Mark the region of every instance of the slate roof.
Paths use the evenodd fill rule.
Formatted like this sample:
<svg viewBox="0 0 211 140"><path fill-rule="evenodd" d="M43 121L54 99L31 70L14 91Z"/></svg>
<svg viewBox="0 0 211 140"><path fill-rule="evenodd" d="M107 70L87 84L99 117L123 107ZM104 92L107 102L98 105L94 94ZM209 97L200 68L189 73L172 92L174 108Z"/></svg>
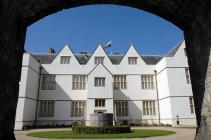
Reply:
<svg viewBox="0 0 211 140"><path fill-rule="evenodd" d="M182 40L179 44L168 53L167 53L166 57L173 57L176 53L179 48L183 42Z"/></svg>
<svg viewBox="0 0 211 140"><path fill-rule="evenodd" d="M143 55L145 56L141 56L143 60L144 60L146 64L150 65L154 65L158 63L163 57L164 56L147 56Z"/></svg>
<svg viewBox="0 0 211 140"><path fill-rule="evenodd" d="M47 53L45 54L31 54L36 60L42 64L49 64L54 60L57 55L58 54L52 53Z"/></svg>
<svg viewBox="0 0 211 140"><path fill-rule="evenodd" d="M117 65L120 64L121 61L123 57L123 55L108 55L108 56L110 59L113 65Z"/></svg>
<svg viewBox="0 0 211 140"><path fill-rule="evenodd" d="M90 58L91 56L92 55L80 54L76 54L75 56L79 63L82 64L86 64Z"/></svg>
<svg viewBox="0 0 211 140"><path fill-rule="evenodd" d="M42 64L49 64L54 60L57 55L58 54L49 53L45 53L47 54L31 54L34 58ZM158 63L163 57L161 56L149 56L145 55L140 57L145 61L146 64L150 65L154 65ZM116 65L120 64L121 61L124 56L124 55L108 54L109 59L111 60L112 64ZM91 56L91 54L86 55L84 54L76 54L75 56L79 63L82 64L86 64L90 58Z"/></svg>

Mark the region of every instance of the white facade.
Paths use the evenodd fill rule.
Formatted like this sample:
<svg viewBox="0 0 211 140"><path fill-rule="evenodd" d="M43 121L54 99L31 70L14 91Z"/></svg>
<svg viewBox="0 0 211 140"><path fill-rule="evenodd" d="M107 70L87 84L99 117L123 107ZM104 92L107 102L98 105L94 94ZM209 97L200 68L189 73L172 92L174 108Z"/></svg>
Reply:
<svg viewBox="0 0 211 140"><path fill-rule="evenodd" d="M191 83L187 81L189 77L187 69L188 67L187 58L185 55L185 43L184 41L165 56L141 56L132 45L124 55L116 54L107 54L101 45L98 46L92 55L86 54L82 54L74 55L70 48L66 45L59 54L33 54L25 53L23 56L22 70L16 118L15 129L19 130L28 125L53 125L70 124L75 121L82 121L89 125L89 118L91 113L113 113L115 122L121 123L138 124L156 124L160 123L165 124L176 125L176 116L179 116L181 125L196 125L195 115L193 108ZM98 61L103 61L102 63L94 64Z"/></svg>

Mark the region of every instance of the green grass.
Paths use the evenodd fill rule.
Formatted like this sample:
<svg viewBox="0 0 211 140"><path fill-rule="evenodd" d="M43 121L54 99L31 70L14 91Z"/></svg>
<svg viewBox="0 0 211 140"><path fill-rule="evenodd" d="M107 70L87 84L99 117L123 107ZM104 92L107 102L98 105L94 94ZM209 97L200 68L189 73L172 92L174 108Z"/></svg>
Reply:
<svg viewBox="0 0 211 140"><path fill-rule="evenodd" d="M167 135L176 134L176 133L172 131L158 130L140 129L135 129L137 130L132 130L132 132L131 133L113 134L73 134L71 130L67 131L68 130L62 131L51 131L39 132L35 132L27 134L29 136L43 138L47 138L64 139L100 139L117 138L144 138L148 137L163 136Z"/></svg>

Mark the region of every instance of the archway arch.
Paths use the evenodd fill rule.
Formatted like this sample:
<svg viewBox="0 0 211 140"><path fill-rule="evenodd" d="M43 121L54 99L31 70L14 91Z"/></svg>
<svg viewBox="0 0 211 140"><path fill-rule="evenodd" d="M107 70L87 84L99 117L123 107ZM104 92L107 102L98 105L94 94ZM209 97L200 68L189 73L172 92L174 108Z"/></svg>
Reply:
<svg viewBox="0 0 211 140"><path fill-rule="evenodd" d="M29 2L27 4L23 9L19 9L17 12L23 19L27 25L33 24L35 22L43 18L44 17L62 10L81 6L99 4L112 4L124 6L127 6L139 9L152 13L165 19L171 22L183 30L186 24L184 19L188 19L191 20L191 16L187 15L184 15L180 9L181 3L179 2L169 2L169 3L161 1L155 2L157 1L149 0L136 0L130 1L132 0L53 0L55 1L50 0L46 0L46 1L39 2L35 1Z"/></svg>
<svg viewBox="0 0 211 140"><path fill-rule="evenodd" d="M211 119L209 113L206 109L206 104L202 107L202 101L206 102L209 92L209 82L207 82L207 86L205 88L206 73L209 60L211 41L211 21L209 17L211 16L211 1L194 1L188 0L184 1L180 0L44 0L26 0L14 1L2 0L0 3L0 33L1 31L0 40L0 48L1 62L0 66L1 80L0 90L2 94L0 97L0 101L6 105L0 107L1 114L0 119L0 139L15 139L13 131L15 111L17 102L18 88L18 84L20 77L20 72L23 49L26 31L27 26L28 26L48 15L64 9L85 5L96 4L112 4L129 6L147 11L157 15L171 22L183 30L185 34L186 43L193 88L194 100L195 100L197 120L199 128L198 130L196 139L207 139L211 138L210 133L211 129L211 125L209 122ZM201 124L201 116L203 116L203 120ZM208 76L206 80L210 80ZM203 131L205 135L201 135Z"/></svg>

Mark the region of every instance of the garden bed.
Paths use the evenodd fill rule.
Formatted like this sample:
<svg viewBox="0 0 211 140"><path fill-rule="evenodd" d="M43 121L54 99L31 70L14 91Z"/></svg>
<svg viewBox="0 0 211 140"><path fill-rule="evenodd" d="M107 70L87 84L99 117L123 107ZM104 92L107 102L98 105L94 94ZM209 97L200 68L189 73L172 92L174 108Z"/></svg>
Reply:
<svg viewBox="0 0 211 140"><path fill-rule="evenodd" d="M131 131L130 127L128 126L109 126L99 127L83 126L73 126L72 129L73 133L78 134L113 134L126 133L130 133Z"/></svg>

